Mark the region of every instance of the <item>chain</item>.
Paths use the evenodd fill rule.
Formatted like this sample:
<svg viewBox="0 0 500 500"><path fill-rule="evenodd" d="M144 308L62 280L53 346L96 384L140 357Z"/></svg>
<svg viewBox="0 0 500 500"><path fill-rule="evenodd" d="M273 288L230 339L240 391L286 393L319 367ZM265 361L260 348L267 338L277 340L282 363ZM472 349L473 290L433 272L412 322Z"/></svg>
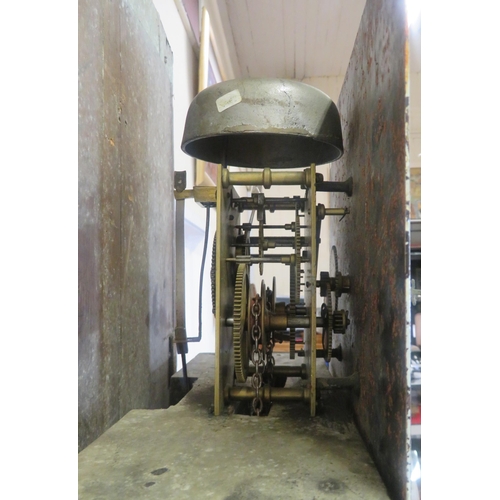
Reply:
<svg viewBox="0 0 500 500"><path fill-rule="evenodd" d="M273 387L273 369L275 364L275 360L273 356L273 350L275 343L273 336L273 331L270 332L270 337L267 343L266 348L266 364L265 371L268 376L268 383ZM266 292L266 302L265 304L266 310L271 309L270 301L268 302L269 297Z"/></svg>
<svg viewBox="0 0 500 500"><path fill-rule="evenodd" d="M259 342L262 337L262 333L260 325L260 316L262 312L261 307L261 302L259 302L259 296L253 299L251 310L253 321L251 332L251 336L254 342L254 346L252 351L251 360L255 367L255 373L252 375L251 384L255 391L255 396L252 402L252 408L254 413L259 416L263 408L263 401L259 394L259 391L262 386L265 363L263 352L259 348Z"/></svg>
<svg viewBox="0 0 500 500"><path fill-rule="evenodd" d="M275 359L273 356L273 350L275 343L272 334L265 348L265 353L263 349L263 333L261 327L261 315L263 314L262 307L266 308L267 297L260 297L257 295L254 299L251 307L252 323L250 334L254 344L251 356L251 360L255 367L255 371L251 379L251 385L255 392L255 396L252 402L252 409L254 414L259 416L263 409L264 405L259 393L264 381L264 375L267 375L266 383L272 384L273 378L273 371L275 364Z"/></svg>
<svg viewBox="0 0 500 500"><path fill-rule="evenodd" d="M273 352L274 344L275 344L274 339L272 339L268 342L267 347L266 354L267 362L265 370L268 375L269 382L272 387L273 383L273 369L275 364L275 360L273 356Z"/></svg>

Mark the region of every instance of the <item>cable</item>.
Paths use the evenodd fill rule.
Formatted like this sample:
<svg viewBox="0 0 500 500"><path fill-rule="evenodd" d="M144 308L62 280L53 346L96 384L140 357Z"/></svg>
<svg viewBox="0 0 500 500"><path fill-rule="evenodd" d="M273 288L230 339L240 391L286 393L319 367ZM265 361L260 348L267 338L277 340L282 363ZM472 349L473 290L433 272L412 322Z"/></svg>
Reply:
<svg viewBox="0 0 500 500"><path fill-rule="evenodd" d="M198 325L198 336L194 337L186 338L187 342L200 342L202 338L202 310L203 280L206 257L207 250L208 244L209 231L210 219L210 207L206 207L206 220L205 231L204 246L203 250L201 267L200 271L199 292Z"/></svg>
<svg viewBox="0 0 500 500"><path fill-rule="evenodd" d="M206 207L206 220L205 233L204 246L200 273L199 296L199 309L198 336L196 337L186 338L185 342L200 342L202 337L202 300L203 282L203 278L206 256L208 241L210 218L210 208ZM183 348L181 352L182 367L184 380L187 391L191 390L191 385L187 370L186 356Z"/></svg>

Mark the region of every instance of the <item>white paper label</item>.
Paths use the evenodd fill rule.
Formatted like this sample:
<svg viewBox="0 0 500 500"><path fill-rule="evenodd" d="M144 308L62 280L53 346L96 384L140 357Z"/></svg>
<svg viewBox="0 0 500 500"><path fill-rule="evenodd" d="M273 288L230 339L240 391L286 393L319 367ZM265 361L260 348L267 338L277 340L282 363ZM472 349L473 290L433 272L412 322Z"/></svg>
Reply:
<svg viewBox="0 0 500 500"><path fill-rule="evenodd" d="M218 111L221 112L237 104L242 101L241 95L238 89L236 89L222 96L216 100L216 103Z"/></svg>

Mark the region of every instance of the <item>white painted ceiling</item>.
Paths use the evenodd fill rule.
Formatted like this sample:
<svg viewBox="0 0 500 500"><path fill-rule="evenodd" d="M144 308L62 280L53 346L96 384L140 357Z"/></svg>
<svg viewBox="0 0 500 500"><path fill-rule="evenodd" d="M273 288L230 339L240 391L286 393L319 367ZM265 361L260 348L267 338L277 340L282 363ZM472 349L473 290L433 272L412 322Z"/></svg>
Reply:
<svg viewBox="0 0 500 500"><path fill-rule="evenodd" d="M345 74L366 0L218 0L218 5L221 12L225 10L230 28L227 38L232 39L236 54L236 72L238 77L277 77L299 79L324 76L339 76Z"/></svg>
<svg viewBox="0 0 500 500"><path fill-rule="evenodd" d="M332 78L340 82L334 91L338 92L346 72L366 0L204 0L210 14L218 58L221 62L225 79L247 77L278 77L310 81ZM410 166L420 168L420 16L410 27ZM336 101L336 95L329 95Z"/></svg>

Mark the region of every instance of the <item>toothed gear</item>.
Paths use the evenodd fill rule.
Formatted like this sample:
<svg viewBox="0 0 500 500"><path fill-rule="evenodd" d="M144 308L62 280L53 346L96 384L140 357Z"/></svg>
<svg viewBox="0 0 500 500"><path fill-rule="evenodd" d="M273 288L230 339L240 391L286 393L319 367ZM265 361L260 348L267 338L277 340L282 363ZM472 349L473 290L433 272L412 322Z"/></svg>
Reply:
<svg viewBox="0 0 500 500"><path fill-rule="evenodd" d="M264 359L267 363L266 354L266 349L268 341L268 332L266 332L265 326L268 309L266 286L263 279L261 282L261 313L259 318L260 320L260 326L262 334L261 340L262 348L264 355Z"/></svg>
<svg viewBox="0 0 500 500"><path fill-rule="evenodd" d="M289 310L291 316L295 316L296 308L296 303L295 299L296 293L296 274L293 266L291 264L290 269L290 299ZM295 338L296 328L289 328L289 349L290 359L295 359Z"/></svg>
<svg viewBox="0 0 500 500"><path fill-rule="evenodd" d="M295 250L296 282L296 288L298 296L296 296L297 302L300 298L300 279L301 257L301 243L300 224L300 220L299 215L297 210L296 212L295 225Z"/></svg>
<svg viewBox="0 0 500 500"><path fill-rule="evenodd" d="M274 312L275 312L276 308L276 279L277 278L273 277L272 291L271 304L271 311Z"/></svg>
<svg viewBox="0 0 500 500"><path fill-rule="evenodd" d="M341 283L338 283L339 277L341 275L339 271L338 256L337 249L335 245L333 245L331 250L330 261L330 276L335 277L335 285L336 283L335 292L335 299L334 310L337 311L338 309L338 299L340 295L339 291L340 289ZM332 270L332 263L334 267ZM332 259L333 256L333 261Z"/></svg>
<svg viewBox="0 0 500 500"><path fill-rule="evenodd" d="M263 254L264 245L264 237L263 224L264 224L263 220L259 220L259 257L263 259L264 253ZM263 262L259 262L259 272L262 277L263 273L264 266Z"/></svg>
<svg viewBox="0 0 500 500"><path fill-rule="evenodd" d="M212 249L211 268L210 272L211 284L212 312L214 316L216 313L216 234L214 234L213 244Z"/></svg>
<svg viewBox="0 0 500 500"><path fill-rule="evenodd" d="M240 264L237 269L235 285L233 309L233 347L235 374L238 382L245 382L248 373L249 357L249 339L246 321L247 313L248 289L248 268L246 264Z"/></svg>
<svg viewBox="0 0 500 500"><path fill-rule="evenodd" d="M295 316L296 306L300 300L300 272L301 252L300 229L300 219L297 209L295 219L295 236L294 240L295 260L295 264L290 266L290 313ZM290 359L295 359L296 332L296 328L289 328L289 347Z"/></svg>
<svg viewBox="0 0 500 500"><path fill-rule="evenodd" d="M329 362L331 360L331 356L333 345L333 328L334 322L333 315L334 317L333 307L331 287L329 283L326 285L327 293L325 298L325 302L322 306L322 315L324 323L323 326L323 333L322 338L324 357L325 361Z"/></svg>
<svg viewBox="0 0 500 500"><path fill-rule="evenodd" d="M350 323L348 316L348 311L342 310L336 310L333 314L333 332L337 334L345 334L347 327Z"/></svg>

